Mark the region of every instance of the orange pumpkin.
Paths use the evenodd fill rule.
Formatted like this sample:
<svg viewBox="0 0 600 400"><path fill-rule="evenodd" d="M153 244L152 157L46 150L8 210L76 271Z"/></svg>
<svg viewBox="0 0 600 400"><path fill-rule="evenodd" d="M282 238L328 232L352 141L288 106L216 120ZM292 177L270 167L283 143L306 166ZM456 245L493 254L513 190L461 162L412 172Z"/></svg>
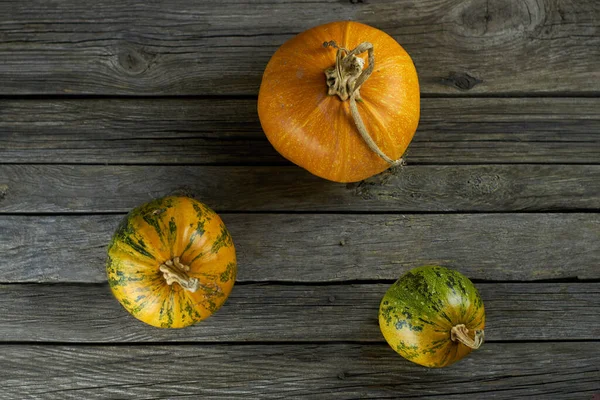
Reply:
<svg viewBox="0 0 600 400"><path fill-rule="evenodd" d="M107 268L108 281L114 295L127 311L143 322L157 327L180 328L191 325L213 314L226 300L234 285L237 269L235 249L230 234L217 214L201 202L185 197L167 197L149 202L131 211L122 222L115 233L109 246Z"/></svg>
<svg viewBox="0 0 600 400"><path fill-rule="evenodd" d="M381 172L399 163L417 128L420 112L420 99L417 73L410 56L393 38L378 29L356 22L345 21L326 24L309 29L286 42L278 49L269 62L264 73L258 99L258 113L264 132L275 149L286 158L316 175L336 182L352 182L361 180Z"/></svg>

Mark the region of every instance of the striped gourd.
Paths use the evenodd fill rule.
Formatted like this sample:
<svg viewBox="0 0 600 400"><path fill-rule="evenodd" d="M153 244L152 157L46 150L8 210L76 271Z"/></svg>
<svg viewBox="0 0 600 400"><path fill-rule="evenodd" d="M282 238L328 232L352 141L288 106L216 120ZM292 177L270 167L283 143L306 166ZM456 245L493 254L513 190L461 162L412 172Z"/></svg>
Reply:
<svg viewBox="0 0 600 400"><path fill-rule="evenodd" d="M412 270L404 275L390 287L380 303L379 320L380 328L387 342L395 351L408 360L427 367L442 367L450 365L464 357L482 344L485 321L485 313L483 303L477 290L468 278L456 271L438 266L424 266Z"/></svg>
<svg viewBox="0 0 600 400"><path fill-rule="evenodd" d="M161 328L182 328L202 320L213 314L226 300L234 285L237 269L235 249L230 234L217 214L202 203L187 197L167 197L154 200L131 211L122 222L116 231L109 246L107 268L108 281L114 295L128 312L145 323Z"/></svg>

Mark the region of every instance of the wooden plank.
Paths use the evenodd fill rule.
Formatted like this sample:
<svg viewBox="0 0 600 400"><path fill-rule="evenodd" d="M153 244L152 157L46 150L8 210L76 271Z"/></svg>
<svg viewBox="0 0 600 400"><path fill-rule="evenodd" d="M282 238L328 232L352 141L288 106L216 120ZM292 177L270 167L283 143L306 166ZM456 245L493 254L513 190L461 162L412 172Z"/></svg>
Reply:
<svg viewBox="0 0 600 400"><path fill-rule="evenodd" d="M362 284L317 286L295 285L237 285L223 308L211 318L185 330L156 329L140 322L127 313L113 297L107 285L50 285L27 284L23 285L0 285L0 342L63 342L86 343L121 342L240 342L294 341L298 342L338 341L383 342L377 319L379 304L389 284ZM481 283L477 285L484 302L487 314L486 340L495 341L529 340L569 340L598 339L600 334L600 283L509 283Z"/></svg>
<svg viewBox="0 0 600 400"><path fill-rule="evenodd" d="M115 163L126 164L145 163L149 164L266 163L288 163L269 144L260 126L256 109L256 100L142 99L79 99L75 100L0 100L0 162L13 163Z"/></svg>
<svg viewBox="0 0 600 400"><path fill-rule="evenodd" d="M45 163L156 164L265 163L278 164L287 163L269 144L261 128L256 111L256 100L154 99L62 99L58 100L0 100L0 163ZM600 98L427 98L422 101L421 119L418 131L407 155L408 164L430 163L598 163L600 159Z"/></svg>
<svg viewBox="0 0 600 400"><path fill-rule="evenodd" d="M488 343L453 367L441 369L427 369L404 360L384 344L367 345L359 344L297 345L292 344L264 345L149 346L3 346L0 355L0 382L5 400L21 399L25 397L52 399L89 399L122 398L134 399L165 398L301 398L327 399L437 397L447 399L462 399L465 395L499 399L532 398L570 399L577 398L590 398L599 391L600 342L583 343Z"/></svg>
<svg viewBox="0 0 600 400"><path fill-rule="evenodd" d="M275 281L308 282L396 279L410 268L430 264L440 264L460 270L472 279L489 280L600 279L600 213L570 214L529 214L336 215L234 214L222 215L234 239L239 261L238 282ZM94 216L1 216L0 225L0 278L2 282L105 282L106 247L122 216L117 215Z"/></svg>
<svg viewBox="0 0 600 400"><path fill-rule="evenodd" d="M413 58L420 76L423 93L500 93L509 94L534 93L600 93L600 37L597 33L600 9L596 0L571 2L551 0L527 1L517 3L476 0L401 0L382 2L340 2L336 0L282 0L209 2L177 0L166 3L111 0L101 2L70 0L58 3L36 0L27 2L1 2L0 13L2 62L0 69L1 90L3 94L123 94L136 95L161 94L256 94L265 65L278 47L298 32L332 20L355 20L375 26L387 32L403 45Z"/></svg>
<svg viewBox="0 0 600 400"><path fill-rule="evenodd" d="M452 166L420 165L391 170L362 182L350 184L336 184L314 176L295 166L231 166L227 167L207 166L113 166L91 165L11 165L0 165L0 213L50 213L127 212L134 207L151 199L173 193L186 193L194 196L218 211L383 211L388 212L495 211L600 210L600 165L458 165Z"/></svg>

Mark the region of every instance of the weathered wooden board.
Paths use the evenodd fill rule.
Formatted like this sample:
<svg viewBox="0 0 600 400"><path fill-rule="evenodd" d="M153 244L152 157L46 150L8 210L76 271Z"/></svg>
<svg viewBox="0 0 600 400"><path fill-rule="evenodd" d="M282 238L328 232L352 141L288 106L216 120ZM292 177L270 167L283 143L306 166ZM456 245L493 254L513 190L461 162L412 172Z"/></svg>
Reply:
<svg viewBox="0 0 600 400"><path fill-rule="evenodd" d="M324 0L197 1L143 2L129 0L32 2L0 2L0 231L0 386L3 399L210 398L485 398L589 399L600 393L600 116L600 38L600 3L596 1L526 0L521 2L476 0L395 0L376 2ZM281 158L265 139L256 114L256 98L263 69L277 47L297 33L322 22L346 19L364 22L387 31L410 51L418 69L423 96L421 125L407 155L408 166L356 184L334 184L312 176ZM194 195L221 212L238 248L239 281L225 307L208 320L186 330L160 330L145 325L128 314L111 295L104 271L107 243L123 214L142 202L171 193ZM377 324L378 303L392 281L412 267L431 263L452 267L475 279L487 307L486 344L459 364L444 370L427 370L403 360L384 343Z"/></svg>
<svg viewBox="0 0 600 400"><path fill-rule="evenodd" d="M340 341L384 342L377 321L379 304L389 284L366 284L311 286L301 285L237 285L223 308L207 320L184 330L156 329L140 322L125 311L113 297L107 285L51 285L26 284L22 285L0 285L0 342L60 342L89 343L118 342L268 342L293 341L297 342ZM479 283L478 287L486 307L486 340L495 341L528 340L576 340L600 338L600 283L490 283Z"/></svg>
<svg viewBox="0 0 600 400"><path fill-rule="evenodd" d="M232 235L237 249L239 266L238 281L281 281L304 282L396 279L409 268L429 264L440 264L460 270L472 279L491 280L595 279L600 279L600 213L567 214L555 213L495 214L366 215L228 214L222 216ZM0 282L105 282L106 247L122 215L101 215L94 216L0 216Z"/></svg>
<svg viewBox="0 0 600 400"><path fill-rule="evenodd" d="M316 399L391 398L437 397L447 399L464 399L465 395L497 399L533 398L556 399L590 398L599 391L600 342L580 343L488 343L465 359L449 368L428 370L404 360L384 344L273 345L133 346L38 346L15 345L2 346L0 353L0 382L5 400L19 400L30 397L49 399L91 399L124 398L133 399L166 398L204 399L209 398L285 398L296 397Z"/></svg>
<svg viewBox="0 0 600 400"><path fill-rule="evenodd" d="M256 110L256 100L221 99L217 100L193 99L134 99L0 100L0 163L22 163L193 164L227 163L232 164L264 163L275 164L287 163L270 145L262 131ZM427 163L600 163L600 98L427 98L422 100L421 119L418 131L407 155L408 164Z"/></svg>
<svg viewBox="0 0 600 400"><path fill-rule="evenodd" d="M458 165L448 166L426 165L408 166L394 171L390 170L360 183L348 184L337 184L315 177L297 166L113 166L91 165L8 165L0 165L0 213L44 213L127 212L132 208L151 199L173 193L185 193L193 195L218 211L383 211L394 212L497 211L600 210L600 165Z"/></svg>
<svg viewBox="0 0 600 400"><path fill-rule="evenodd" d="M114 0L98 1L67 0L59 3L36 0L25 2L0 2L0 51L2 55L0 70L1 92L5 94L62 94L79 93L144 95L153 94L256 94L265 65L278 47L295 34L316 25L335 20L354 20L373 25L387 32L400 42L413 57L424 93L575 93L600 93L600 36L598 32L600 9L597 1L527 0L523 2L474 0L404 0L377 2L322 0L227 1L205 2L178 0L165 3Z"/></svg>

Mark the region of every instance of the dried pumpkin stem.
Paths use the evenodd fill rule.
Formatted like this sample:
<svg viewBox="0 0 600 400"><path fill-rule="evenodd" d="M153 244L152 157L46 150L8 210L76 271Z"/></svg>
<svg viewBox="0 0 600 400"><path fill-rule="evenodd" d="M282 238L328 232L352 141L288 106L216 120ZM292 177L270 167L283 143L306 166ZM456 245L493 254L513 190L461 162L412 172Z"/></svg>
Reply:
<svg viewBox="0 0 600 400"><path fill-rule="evenodd" d="M464 324L460 324L455 326L451 330L451 340L455 342L459 342L470 348L475 349L479 348L483 342L484 338L484 330L474 330L474 338L472 338L468 335L469 331Z"/></svg>
<svg viewBox="0 0 600 400"><path fill-rule="evenodd" d="M186 273L190 271L189 266L180 263L179 257L175 257L171 260L167 261L159 267L160 271L163 272L163 276L169 286L175 283L177 283L186 290L192 292L196 292L200 286L199 280L196 278L192 278Z"/></svg>
<svg viewBox="0 0 600 400"><path fill-rule="evenodd" d="M329 95L338 95L343 102L349 99L350 111L358 131L369 148L386 162L393 166L400 165L403 163L403 159L393 160L384 153L377 145L368 132L359 112L358 107L356 102L361 100L360 95L360 86L369 78L373 71L375 63L374 53L372 44L368 42L363 42L351 51L345 48L338 46L335 41L324 42L323 47L333 47L337 49L335 66L328 69L325 72L327 78L328 92ZM368 52L368 66L364 69L364 60L355 55Z"/></svg>

